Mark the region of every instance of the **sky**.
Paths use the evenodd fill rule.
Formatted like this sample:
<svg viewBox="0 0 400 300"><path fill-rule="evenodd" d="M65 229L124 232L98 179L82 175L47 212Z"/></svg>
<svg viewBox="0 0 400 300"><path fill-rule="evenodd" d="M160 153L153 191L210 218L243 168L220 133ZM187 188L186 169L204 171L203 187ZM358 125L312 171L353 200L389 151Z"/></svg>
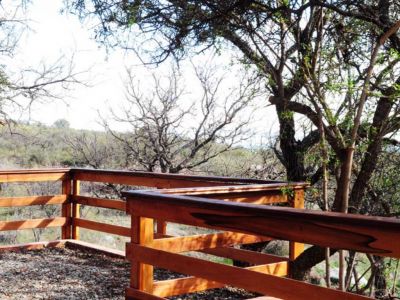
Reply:
<svg viewBox="0 0 400 300"><path fill-rule="evenodd" d="M24 114L22 118L51 125L58 119L66 119L73 128L103 130L99 120L99 114L108 117L110 107L117 109L122 105L125 98L124 81L127 81L126 68L131 67L140 79L141 89L145 90L149 88L147 84L150 80L150 72L142 66L139 60L133 53L127 53L118 48L108 51L93 39L93 32L87 24L82 24L76 16L60 13L62 6L62 1L46 0L34 0L29 6L27 13L30 28L19 42L19 48L13 60L22 65L38 65L42 62L50 63L63 56L66 61L73 57L75 71L84 71L80 78L87 84L83 85L76 85L70 90L62 94L63 100L43 103L36 103L29 112ZM262 104L252 119L252 127L259 137L269 134L276 129L276 115L272 108L266 108L266 99ZM183 70L185 81L193 92L200 91L198 85L194 82L192 69L188 67L189 63L183 63ZM228 69L232 58L228 55L214 58L217 64L225 66L224 72ZM165 64L154 71L165 74L169 71L170 64ZM211 53L194 58L195 63L202 64L204 59L209 59ZM236 77L232 72L232 78L228 81L234 86L238 84ZM116 130L127 130L125 126L117 127Z"/></svg>

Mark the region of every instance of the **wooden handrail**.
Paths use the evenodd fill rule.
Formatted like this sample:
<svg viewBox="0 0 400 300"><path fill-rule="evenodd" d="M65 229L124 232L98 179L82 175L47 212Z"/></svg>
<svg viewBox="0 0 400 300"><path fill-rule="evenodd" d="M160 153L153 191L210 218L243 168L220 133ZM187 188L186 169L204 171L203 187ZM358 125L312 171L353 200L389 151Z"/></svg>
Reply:
<svg viewBox="0 0 400 300"><path fill-rule="evenodd" d="M127 299L166 299L164 297L219 287L225 284L232 285L271 296L287 299L368 299L367 297L295 281L281 277L287 275L290 270L288 260L279 261L279 257L274 257L273 263L242 269L179 254L186 251L199 251L219 255L228 253L224 247L225 239L219 240L224 234L217 234L183 237L156 239L152 231L154 218L177 223L232 232L227 234L236 243L243 234L248 234L300 242L385 256L400 258L400 244L393 242L400 239L400 220L396 219L321 212L307 210L242 203L236 203L204 198L200 193L192 193L164 193L156 191L132 191L123 193L127 200L127 212L132 215L132 242L127 245L127 256L132 263L131 284L127 291ZM158 282L152 282L153 265L196 277L190 277ZM239 249L233 249L236 257L260 259L249 252L244 253ZM204 189L205 195L210 196L209 192ZM229 188L224 191L229 194Z"/></svg>
<svg viewBox="0 0 400 300"><path fill-rule="evenodd" d="M79 228L81 228L130 237L133 242L138 238L136 227L125 227L79 218L79 205L87 205L111 209L126 210L126 202L119 200L104 199L80 195L80 181L98 182L151 187L157 189L157 193L169 197L174 197L179 194L209 198L237 202L245 202L263 204L269 204L287 202L294 207L303 207L304 190L307 183L289 183L278 181L206 176L196 176L142 172L103 170L81 169L44 169L0 171L0 183L15 182L62 181L61 195L0 198L0 206L24 206L48 204L62 204L62 217L51 219L28 220L5 222L0 222L0 230L15 230L31 228L62 227L62 239L79 239ZM146 228L156 237L161 237L153 246L176 252L194 250L206 253L234 259L244 259L250 262L262 263L247 269L268 274L274 274L278 276L286 276L288 272L289 261L293 259L303 251L303 244L291 242L289 258L253 253L245 250L231 248L232 245L258 242L271 240L271 238L231 232L227 232L183 238L166 237L166 222L169 218L157 218L157 232L154 233L152 224ZM158 282L155 286L157 295L166 295L170 293L178 293L223 286L219 283L194 277L170 281L172 287L181 287L172 291L166 287L167 282Z"/></svg>
<svg viewBox="0 0 400 300"><path fill-rule="evenodd" d="M104 176L112 176L115 178L126 176L138 177L156 179L170 179L186 181L192 181L213 182L226 185L230 183L243 184L266 184L281 183L285 183L284 181L266 180L253 179L243 178L225 177L217 176L208 176L186 175L179 174L161 173L153 172L131 171L108 170L96 169L73 168L69 170L73 176L78 176L77 179L84 174L84 175L93 174ZM301 183L297 183L301 185L305 185L307 184Z"/></svg>
<svg viewBox="0 0 400 300"><path fill-rule="evenodd" d="M62 239L72 238L79 239L79 224L90 224L75 219L79 218L79 204L122 210L125 210L126 205L124 201L79 196L79 181L103 182L139 186L155 187L159 193L174 194L178 193L190 195L201 195L205 197L238 202L246 202L262 204L268 204L286 202L290 200L288 195L284 195L283 190L289 186L291 190L302 190L308 184L302 183L287 183L278 181L210 176L199 176L128 171L102 170L76 168L47 168L49 169L7 170L0 170L0 183L19 182L62 181L62 190L60 195L17 197L0 198L0 207L6 207L40 205L62 204L62 217L72 221L65 224L62 229ZM160 220L157 224L158 233L165 234L166 226L164 221ZM91 229L102 230L101 226L91 226Z"/></svg>
<svg viewBox="0 0 400 300"><path fill-rule="evenodd" d="M46 168L44 169L20 169L0 170L0 182L7 182L7 176L16 177L19 175L25 176L32 175L55 174L64 173L69 175L73 179L82 180L79 178L88 178L92 175L98 175L94 178L101 180L98 182L109 182L105 180L110 179L112 183L119 180L121 178L131 177L132 178L149 178L153 180L157 179L185 181L190 182L207 182L211 185L212 183L225 186L230 184L235 185L239 184L241 185L260 184L264 185L267 184L288 185L288 182L273 180L266 180L216 176L207 176L189 175L175 174L151 172L131 171L107 170L99 169L73 168ZM291 186L307 186L308 184L299 182L301 183L290 183ZM39 176L37 181L46 181Z"/></svg>
<svg viewBox="0 0 400 300"><path fill-rule="evenodd" d="M239 203L224 202L197 197L176 195L165 195L149 191L131 191L123 194L128 199L127 211L138 216L160 219L173 222L216 229L228 230L283 239L339 249L344 249L390 257L400 258L400 243L392 242L400 240L400 220L393 218L376 217L317 211Z"/></svg>

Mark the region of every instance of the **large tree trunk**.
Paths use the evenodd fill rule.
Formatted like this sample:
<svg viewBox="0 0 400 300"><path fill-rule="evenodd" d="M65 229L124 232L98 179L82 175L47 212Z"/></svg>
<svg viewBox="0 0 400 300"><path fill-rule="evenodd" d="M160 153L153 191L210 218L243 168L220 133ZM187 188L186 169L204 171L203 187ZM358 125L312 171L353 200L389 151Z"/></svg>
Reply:
<svg viewBox="0 0 400 300"><path fill-rule="evenodd" d="M311 268L317 264L325 260L325 248L314 246L305 250L295 261L291 262L290 266L291 278L299 280L306 280L309 275ZM336 254L337 250L335 249L330 249L330 255Z"/></svg>
<svg viewBox="0 0 400 300"><path fill-rule="evenodd" d="M374 282L375 298L377 298L381 299L386 297L387 295L387 283L385 273L385 266L384 257L374 256L375 262L375 270L374 274L375 278Z"/></svg>
<svg viewBox="0 0 400 300"><path fill-rule="evenodd" d="M280 142L280 146L282 153L283 163L285 167L287 174L287 179L290 181L301 181L305 179L304 154L301 144L296 141L295 136L296 131L295 129L294 114L292 111L286 110L283 105L277 104L276 107L280 127L279 138Z"/></svg>

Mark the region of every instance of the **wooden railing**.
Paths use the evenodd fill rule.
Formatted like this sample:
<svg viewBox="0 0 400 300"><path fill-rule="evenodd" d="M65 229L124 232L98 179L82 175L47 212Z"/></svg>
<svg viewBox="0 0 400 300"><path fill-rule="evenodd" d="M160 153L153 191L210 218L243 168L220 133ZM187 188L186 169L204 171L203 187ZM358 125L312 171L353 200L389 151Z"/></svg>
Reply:
<svg viewBox="0 0 400 300"><path fill-rule="evenodd" d="M45 169L41 170L8 170L0 171L0 184L9 183L44 182L54 182L61 181L61 191L55 195L44 195L17 197L0 197L0 207L15 207L41 205L61 205L61 216L52 218L8 221L0 220L0 231L6 231L28 229L56 227L61 227L60 237L64 240L80 240L79 228L87 229L127 237L131 237L131 228L119 225L110 224L86 219L80 216L80 205L124 211L126 210L126 201L119 199L106 199L80 195L81 182L96 182L155 188L166 193L174 194L177 188L186 188L182 192L194 194L197 192L208 193L210 197L218 198L218 193L222 190L214 187L229 185L231 192L227 197L232 199L236 197L236 201L248 201L256 203L286 202L290 199L282 191L282 187L287 188L287 183L282 182L235 178L200 176L193 176L140 172L81 169ZM159 219L157 226L159 234L165 235L166 223ZM293 206L301 207L303 205L302 198L298 198L301 200L292 202ZM269 189L264 185L270 185ZM160 190L165 188L169 190Z"/></svg>
<svg viewBox="0 0 400 300"><path fill-rule="evenodd" d="M0 231L4 231L28 229L55 227L62 227L62 238L67 238L71 233L71 218L69 213L71 186L71 178L69 173L70 169L56 169L52 170L20 170L0 171L0 183L32 182L51 181L62 181L62 187L59 194L44 196L6 197L0 198L0 207L15 207L41 205L49 205L62 204L62 215L58 217L42 219L18 220L14 221L4 221L0 220Z"/></svg>
<svg viewBox="0 0 400 300"><path fill-rule="evenodd" d="M61 182L59 192L52 195L44 195L0 198L0 207L18 207L38 205L61 205L61 215L49 218L5 221L0 219L0 231L55 227L61 228L60 236L63 241L76 241L80 239L79 229L83 228L128 237L132 240L127 246L126 256L132 263L131 283L127 291L127 299L161 299L165 297L230 285L235 286L266 295L286 299L362 299L366 297L290 280L290 262L303 252L304 243L339 249L344 249L396 258L400 257L400 223L397 219L357 216L304 210L304 191L307 185L303 183L291 183L234 178L193 176L100 170L74 169L51 169L46 170L20 170L0 171L0 184L19 182ZM104 199L80 194L80 182L94 182L120 184L138 187L153 188L149 190L135 190L124 193L125 199ZM125 211L131 216L131 226L114 225L86 219L79 215L81 205ZM289 256L284 257L254 252L234 247L235 245L269 241L275 239L289 240ZM168 236L166 230L167 222L203 227L219 231L213 233L188 236ZM241 268L182 255L190 250L250 263L249 267ZM189 275L189 277L162 281L153 281L153 265ZM274 205L285 202L287 207ZM19 248L12 245L1 249ZM56 244L61 241L51 241L45 243ZM30 243L27 248L38 247Z"/></svg>
<svg viewBox="0 0 400 300"><path fill-rule="evenodd" d="M286 299L364 299L365 297L295 281L290 279L290 262L303 252L304 243L339 249L344 249L388 257L400 258L400 221L395 219L338 214L304 210L304 191L307 185L303 183L291 183L234 178L175 175L140 172L76 169L49 169L45 170L18 170L0 171L0 183L51 182L61 182L59 192L52 195L43 195L0 198L0 207L16 208L39 205L61 205L61 215L52 218L0 221L0 231L56 227L61 228L60 236L62 240L28 244L25 248L34 248L47 243L53 245L66 241L76 241L80 239L79 229L83 228L131 238L131 242L127 244L126 257L132 262L131 283L126 292L129 299L161 299L165 297L230 285L235 286L266 295ZM80 182L92 182L120 184L138 187L153 188L150 190L135 190L124 193L125 199L104 199L80 194ZM81 205L125 211L131 216L131 226L114 225L86 219L79 215ZM254 252L234 247L234 245L268 241L280 239L289 241L289 256L284 257ZM212 233L187 236L168 236L166 230L167 221L217 230ZM187 256L181 254L190 251L195 251L249 263L249 267L241 268ZM153 265L189 275L189 277L162 281L153 281ZM1 249L15 249L21 246L12 245ZM285 202L287 207L273 205Z"/></svg>
<svg viewBox="0 0 400 300"><path fill-rule="evenodd" d="M400 221L392 218L384 218L321 212L290 208L215 200L220 199L247 197L252 198L255 187L234 187L153 191L133 191L125 193L127 200L127 212L131 215L132 225L132 241L127 246L127 256L131 263L131 282L126 294L128 299L154 300L169 296L229 285L281 299L369 299L366 297L284 278L290 271L289 259L227 247L237 243L276 239L288 240L292 242L290 259L294 259L302 250L302 243L305 243L338 249L343 249L383 256L400 258ZM177 223L203 227L222 231L222 233L183 237L169 237L157 239L153 232L153 224L156 219ZM240 268L182 255L186 251L201 251L219 256L248 261L256 266ZM153 266L164 268L188 275L190 277L153 282ZM294 201L301 202L303 187L294 185ZM275 195L264 196L259 203L272 203L279 201ZM261 297L255 299L277 299L268 297ZM238 196L240 190L244 192L243 196Z"/></svg>

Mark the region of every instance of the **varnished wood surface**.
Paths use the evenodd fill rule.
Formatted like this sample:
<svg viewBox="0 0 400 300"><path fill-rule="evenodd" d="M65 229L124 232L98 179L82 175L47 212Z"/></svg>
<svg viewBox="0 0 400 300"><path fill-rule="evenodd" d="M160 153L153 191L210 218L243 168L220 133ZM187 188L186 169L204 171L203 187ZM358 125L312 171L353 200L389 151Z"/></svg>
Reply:
<svg viewBox="0 0 400 300"><path fill-rule="evenodd" d="M238 261L247 262L253 264L264 264L280 262L289 260L288 258L275 255L252 251L241 249L230 247L216 247L218 248L213 248L201 250L199 251L201 252L221 257L232 259Z"/></svg>
<svg viewBox="0 0 400 300"><path fill-rule="evenodd" d="M162 297L167 297L189 293L198 292L210 289L216 288L220 288L225 286L225 284L201 278L195 277L187 277L185 278L180 278L160 281L154 282L153 290L153 294Z"/></svg>
<svg viewBox="0 0 400 300"><path fill-rule="evenodd" d="M118 235L129 237L131 235L130 228L121 226L102 223L79 218L74 218L73 220L73 224L77 227L81 227L87 229L103 232Z"/></svg>
<svg viewBox="0 0 400 300"><path fill-rule="evenodd" d="M79 228L76 222L76 220L80 218L80 204L78 203L72 203L72 229L71 227L72 235L72 239L77 240L81 239L80 238L80 233ZM72 184L72 198L79 195L80 193L80 181L73 179Z"/></svg>
<svg viewBox="0 0 400 300"><path fill-rule="evenodd" d="M292 197L289 197L289 205L294 208L304 210L305 200L304 189L294 190ZM305 247L303 243L298 243L290 240L289 245L289 256L290 260L294 261L304 250L304 246Z"/></svg>
<svg viewBox="0 0 400 300"><path fill-rule="evenodd" d="M15 207L24 206L43 205L58 204L62 204L67 202L67 195L63 195L62 194L58 195L41 196L11 197L4 197L0 198L0 207Z"/></svg>
<svg viewBox="0 0 400 300"><path fill-rule="evenodd" d="M121 200L113 200L84 196L83 196L76 195L72 196L72 201L79 204L103 208L114 209L122 211L126 211L126 202Z"/></svg>
<svg viewBox="0 0 400 300"><path fill-rule="evenodd" d="M225 182L224 186L230 183L245 184L262 184L285 183L281 181L264 180L241 178L228 177L210 176L202 176L190 175L174 174L151 172L129 171L106 170L92 169L82 169L74 168L69 170L73 177L77 179L84 174L95 174L99 176L99 180L101 175L105 178L115 178L138 177L154 179L167 179L185 181L189 181L216 182L220 184Z"/></svg>
<svg viewBox="0 0 400 300"><path fill-rule="evenodd" d="M172 195L172 194L192 196L203 196L218 197L219 194L225 195L229 194L233 195L238 194L254 193L261 192L267 194L268 191L273 192L279 192L279 194L283 194L283 190L286 188L294 190L299 189L303 189L309 185L305 183L296 183L274 182L269 182L264 184L237 185L228 186L230 185L219 186L188 188L163 189L158 191L159 193Z"/></svg>
<svg viewBox="0 0 400 300"><path fill-rule="evenodd" d="M153 274L154 270L152 264L145 264L137 259L135 255L129 256L127 255L128 260L130 260L131 264L131 270L130 287L138 289L142 291L151 293L153 289ZM154 221L153 219L134 216L131 216L131 242L140 245L144 245L151 244L154 239ZM126 247L127 254L130 250L130 247Z"/></svg>
<svg viewBox="0 0 400 300"><path fill-rule="evenodd" d="M134 253L136 259L145 263L154 265L181 273L207 279L218 282L224 283L266 295L277 297L284 299L299 300L318 300L322 299L329 300L337 299L346 300L352 300L371 299L362 296L322 287L273 275L221 264L200 259L149 248L135 244L131 244L131 253Z"/></svg>
<svg viewBox="0 0 400 300"><path fill-rule="evenodd" d="M226 284L197 277L185 277L187 278L182 278L159 281L155 282L153 288L153 294L162 297L167 297L189 293L197 292L215 288L220 288L225 286ZM267 274L273 274L277 276L285 276L287 273L287 263L282 263L281 265L277 264L273 264L250 267L245 269L256 271Z"/></svg>
<svg viewBox="0 0 400 300"><path fill-rule="evenodd" d="M223 177L215 176L202 176L175 174L129 171L88 169L70 168L49 168L47 169L29 169L7 170L0 170L0 182L16 182L39 181L52 181L68 179L85 180L91 181L106 182L121 184L150 186L166 188L185 187L202 187L234 185L262 185L267 184L278 185L280 184L287 185L287 183L281 181L240 178ZM304 183L291 183L292 186L308 186Z"/></svg>
<svg viewBox="0 0 400 300"><path fill-rule="evenodd" d="M70 202L71 192L71 181L72 180L69 179L62 181L62 192L67 199L68 201L62 205L61 210L61 215L62 217L71 218L72 216L72 212L71 210L72 206ZM67 225L62 227L61 234L61 238L64 239L70 239L72 236L72 229L70 224Z"/></svg>
<svg viewBox="0 0 400 300"><path fill-rule="evenodd" d="M235 231L257 235L270 236L275 238L341 249L345 249L391 257L400 257L400 243L393 242L400 240L400 220L392 218L374 217L347 214L322 212L290 208L227 202L187 196L171 195L162 195L152 192L136 192L124 193L128 200L128 213L149 217L159 218L173 222L210 228Z"/></svg>
<svg viewBox="0 0 400 300"><path fill-rule="evenodd" d="M70 219L63 217L55 217L57 218L37 219L24 220L12 221L0 221L0 231L18 230L27 229L40 228L57 227L64 226L70 224Z"/></svg>
<svg viewBox="0 0 400 300"><path fill-rule="evenodd" d="M205 234L189 236L175 237L156 239L152 241L149 245L154 248L161 250L177 253L184 252L201 250L211 248L241 244L248 244L269 241L273 238L263 237L234 232L222 232L218 233Z"/></svg>
<svg viewBox="0 0 400 300"><path fill-rule="evenodd" d="M0 183L24 182L30 182L51 181L55 181L64 180L68 178L68 172L53 172L49 173L41 172L39 173L6 173L0 174Z"/></svg>

